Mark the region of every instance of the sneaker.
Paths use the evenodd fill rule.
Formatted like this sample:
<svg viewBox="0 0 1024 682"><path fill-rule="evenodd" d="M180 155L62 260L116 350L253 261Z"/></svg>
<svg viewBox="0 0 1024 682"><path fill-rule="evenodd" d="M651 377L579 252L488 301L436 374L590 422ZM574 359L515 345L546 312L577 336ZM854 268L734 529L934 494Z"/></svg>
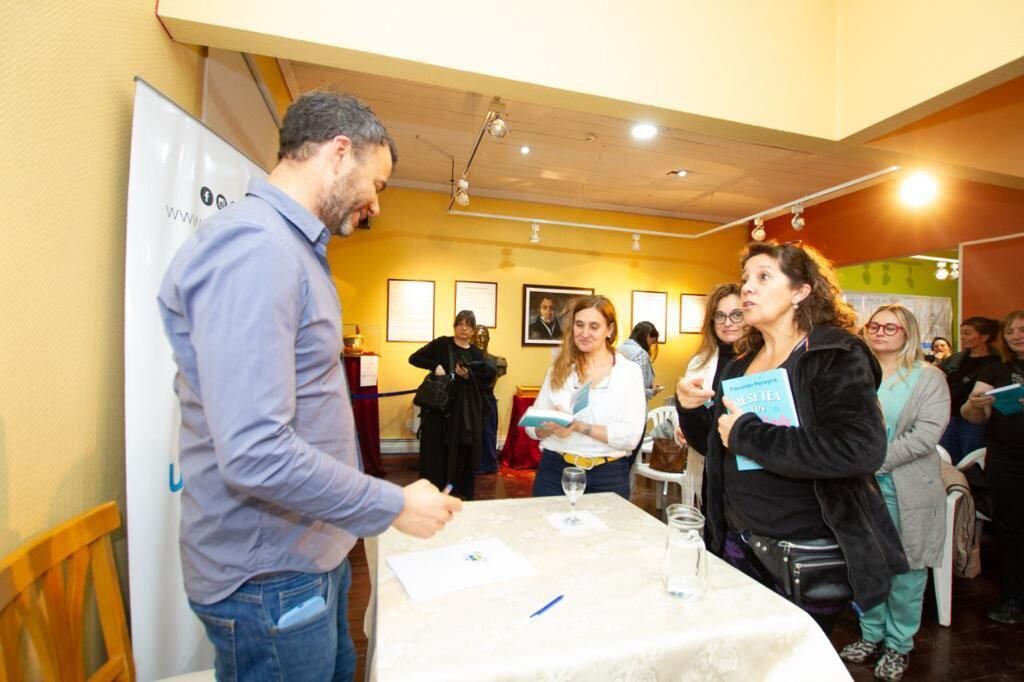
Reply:
<svg viewBox="0 0 1024 682"><path fill-rule="evenodd" d="M989 619L999 623L1011 625L1024 622L1024 608L1019 600L1009 599L1000 602L986 614Z"/></svg>
<svg viewBox="0 0 1024 682"><path fill-rule="evenodd" d="M870 642L860 638L859 640L844 647L839 654L841 659L852 663L861 663L872 661L877 658L882 651L883 647L882 642Z"/></svg>
<svg viewBox="0 0 1024 682"><path fill-rule="evenodd" d="M886 647L876 665L873 672L876 679L894 682L901 680L906 671L909 666L909 654L896 652L895 650Z"/></svg>

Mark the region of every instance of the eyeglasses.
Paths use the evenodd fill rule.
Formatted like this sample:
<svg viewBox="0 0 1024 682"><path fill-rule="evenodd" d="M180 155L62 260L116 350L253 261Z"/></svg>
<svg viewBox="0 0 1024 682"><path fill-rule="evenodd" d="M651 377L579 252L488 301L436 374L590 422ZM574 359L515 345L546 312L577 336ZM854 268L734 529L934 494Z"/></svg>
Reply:
<svg viewBox="0 0 1024 682"><path fill-rule="evenodd" d="M744 318L744 314L742 310L736 309L727 314L720 311L714 313L713 320L716 324L724 324L727 319L735 324L739 324L743 322Z"/></svg>
<svg viewBox="0 0 1024 682"><path fill-rule="evenodd" d="M870 322L866 326L867 333L874 334L881 330L885 336L894 336L900 331L904 331L903 327L892 323L888 323L883 325L874 322Z"/></svg>

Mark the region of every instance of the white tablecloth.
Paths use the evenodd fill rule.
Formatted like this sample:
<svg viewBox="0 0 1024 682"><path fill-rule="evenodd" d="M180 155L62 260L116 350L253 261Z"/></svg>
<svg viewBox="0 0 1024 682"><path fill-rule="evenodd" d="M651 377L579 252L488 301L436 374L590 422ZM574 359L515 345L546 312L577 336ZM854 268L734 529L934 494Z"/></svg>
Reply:
<svg viewBox="0 0 1024 682"><path fill-rule="evenodd" d="M816 680L851 679L830 643L809 615L715 557L710 557L708 594L696 602L681 601L664 592L659 573L667 527L661 522L614 494L585 495L577 507L595 513L609 530L568 537L547 523L543 514L568 510L564 497L471 502L443 532L428 541L417 540L391 530L380 537L375 595L376 621L371 637L370 678L382 682L402 680L472 681L697 680ZM386 562L387 556L497 536L534 565L535 576L455 592L422 601L412 602ZM558 594L566 595L560 603L530 622L527 616Z"/></svg>

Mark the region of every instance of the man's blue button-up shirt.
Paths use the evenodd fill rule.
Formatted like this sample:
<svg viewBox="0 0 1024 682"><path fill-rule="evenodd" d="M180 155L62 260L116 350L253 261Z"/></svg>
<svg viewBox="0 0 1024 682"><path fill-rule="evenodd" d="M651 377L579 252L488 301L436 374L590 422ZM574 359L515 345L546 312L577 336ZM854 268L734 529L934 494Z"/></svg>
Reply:
<svg viewBox="0 0 1024 682"><path fill-rule="evenodd" d="M320 220L278 188L266 182L253 179L244 198L206 220L176 254L164 278L158 296L163 323L179 368L174 385L181 404L180 463L184 484L182 492L181 551L186 591L192 600L208 604L224 598L252 576L286 570L324 573L343 561L357 537L382 533L404 506L401 488L364 474L358 468L355 427L343 366L341 309L325 254L330 235Z"/></svg>

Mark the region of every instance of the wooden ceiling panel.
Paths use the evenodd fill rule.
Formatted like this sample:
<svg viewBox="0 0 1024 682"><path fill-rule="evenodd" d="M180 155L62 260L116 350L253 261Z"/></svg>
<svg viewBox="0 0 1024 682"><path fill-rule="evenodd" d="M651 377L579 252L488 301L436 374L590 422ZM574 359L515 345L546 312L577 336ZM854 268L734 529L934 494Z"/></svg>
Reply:
<svg viewBox="0 0 1024 682"><path fill-rule="evenodd" d="M666 128L653 140L638 143L630 137L632 121L504 99L511 132L504 140L484 135L470 172L471 192L520 198L524 200L700 218L726 222L878 170L876 163L814 154ZM393 176L393 184L445 189L453 174L461 175L491 101L491 96L306 64L291 63L301 91L326 87L354 93L371 105L397 141L400 159ZM666 174L678 167L689 171L685 179ZM530 155L520 154L521 145L531 146Z"/></svg>

